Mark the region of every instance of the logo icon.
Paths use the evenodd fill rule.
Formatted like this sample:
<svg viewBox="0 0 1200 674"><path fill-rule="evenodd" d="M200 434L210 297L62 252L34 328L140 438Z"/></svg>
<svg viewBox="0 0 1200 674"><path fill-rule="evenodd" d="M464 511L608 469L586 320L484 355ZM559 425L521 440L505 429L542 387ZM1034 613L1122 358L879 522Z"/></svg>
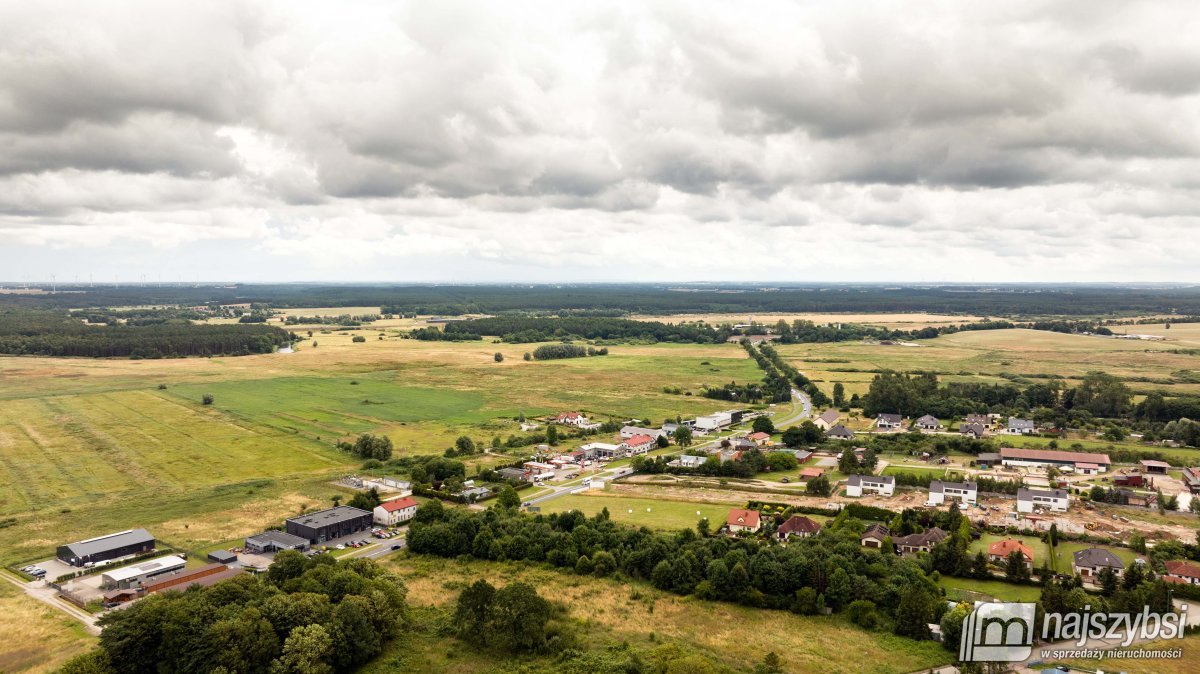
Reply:
<svg viewBox="0 0 1200 674"><path fill-rule="evenodd" d="M985 602L977 605L963 621L959 660L963 662L981 662L990 661L1017 662L1029 658L1032 652L1036 611L1036 603Z"/></svg>

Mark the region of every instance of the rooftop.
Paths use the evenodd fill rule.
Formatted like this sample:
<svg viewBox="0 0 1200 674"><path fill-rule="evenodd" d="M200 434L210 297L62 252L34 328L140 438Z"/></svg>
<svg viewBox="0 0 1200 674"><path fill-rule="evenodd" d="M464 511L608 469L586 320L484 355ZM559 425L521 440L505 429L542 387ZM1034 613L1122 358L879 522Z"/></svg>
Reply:
<svg viewBox="0 0 1200 674"><path fill-rule="evenodd" d="M1002 458L1007 459L1056 462L1065 463L1092 463L1104 465L1110 465L1111 461L1107 454L1064 451L1060 450L1044 450L1009 448L1005 447L1000 450Z"/></svg>
<svg viewBox="0 0 1200 674"><path fill-rule="evenodd" d="M742 509L734 509L730 511L727 520L727 524L754 528L760 525L760 515L758 511Z"/></svg>
<svg viewBox="0 0 1200 674"><path fill-rule="evenodd" d="M412 496L390 501L385 501L379 505L387 512L393 512L416 506L419 504Z"/></svg>
<svg viewBox="0 0 1200 674"><path fill-rule="evenodd" d="M287 521L310 527L320 527L352 520L363 517L371 517L371 513L351 506L340 506L288 519Z"/></svg>
<svg viewBox="0 0 1200 674"><path fill-rule="evenodd" d="M185 560L177 556L171 555L108 571L102 574L116 582L133 578L150 573L163 572L176 568L183 568L186 564Z"/></svg>
<svg viewBox="0 0 1200 674"><path fill-rule="evenodd" d="M103 536L67 544L74 555L80 558L93 555L129 545L138 545L156 542L154 538L144 527L110 534Z"/></svg>
<svg viewBox="0 0 1200 674"><path fill-rule="evenodd" d="M1095 547L1075 551L1073 555L1075 566L1091 568L1098 567L1107 567L1119 569L1124 569L1125 565L1123 561L1111 552L1103 548Z"/></svg>
<svg viewBox="0 0 1200 674"><path fill-rule="evenodd" d="M276 543L285 546L293 547L296 546L305 546L309 544L308 539L297 536L278 530L267 530L260 533L246 537L247 541L255 541L261 543Z"/></svg>
<svg viewBox="0 0 1200 674"><path fill-rule="evenodd" d="M1019 552L1027 559L1033 561L1033 554L1032 549L1015 539L1007 538L991 544L988 549L989 555L1005 557L1015 551Z"/></svg>

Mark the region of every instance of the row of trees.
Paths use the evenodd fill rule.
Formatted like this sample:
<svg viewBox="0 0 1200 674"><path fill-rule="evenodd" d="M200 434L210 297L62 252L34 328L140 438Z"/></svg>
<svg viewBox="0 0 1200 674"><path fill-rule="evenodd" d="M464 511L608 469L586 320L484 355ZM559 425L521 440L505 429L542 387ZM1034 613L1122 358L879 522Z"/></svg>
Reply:
<svg viewBox="0 0 1200 674"><path fill-rule="evenodd" d="M67 674L87 674L202 671L259 674L307 673L312 674L352 671L373 658L405 628L406 608L404 585L370 560L356 559L338 562L327 554L309 558L295 551L279 552L264 578L245 574L209 587L153 594L121 610L107 613L98 620L102 630L98 649L68 662L61 671Z"/></svg>
<svg viewBox="0 0 1200 674"><path fill-rule="evenodd" d="M509 343L529 343L570 339L705 343L722 343L733 333L730 328L718 328L704 324L670 324L653 321L639 321L630 319L592 316L542 317L536 316L500 316L447 323L444 330L446 338L477 338L494 335Z"/></svg>

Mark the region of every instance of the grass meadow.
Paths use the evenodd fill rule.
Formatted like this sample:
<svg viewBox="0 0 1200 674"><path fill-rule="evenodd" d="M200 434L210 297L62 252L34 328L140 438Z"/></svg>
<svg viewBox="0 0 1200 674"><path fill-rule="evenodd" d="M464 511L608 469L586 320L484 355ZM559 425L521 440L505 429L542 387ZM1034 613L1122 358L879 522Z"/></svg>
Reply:
<svg viewBox="0 0 1200 674"><path fill-rule="evenodd" d="M388 565L405 581L412 606L452 609L460 591L480 577L499 587L515 581L529 582L550 600L564 603L592 649L623 643L648 648L673 641L737 671L750 671L772 650L782 658L784 672L860 673L866 661L877 674L905 674L949 663L953 656L936 642L915 642L881 630L867 632L839 617L814 617L680 597L656 590L648 584L581 576L536 565L425 557L404 552L389 559ZM485 672L494 670L494 661L481 660L468 646L448 639L437 639L435 643L419 641L395 649L405 651L405 666L411 671ZM363 672L383 672L391 657L386 653Z"/></svg>
<svg viewBox="0 0 1200 674"><path fill-rule="evenodd" d="M88 650L95 645L97 639L85 631L81 623L30 597L6 581L0 579L0 672L21 672L36 674L56 671L65 661Z"/></svg>

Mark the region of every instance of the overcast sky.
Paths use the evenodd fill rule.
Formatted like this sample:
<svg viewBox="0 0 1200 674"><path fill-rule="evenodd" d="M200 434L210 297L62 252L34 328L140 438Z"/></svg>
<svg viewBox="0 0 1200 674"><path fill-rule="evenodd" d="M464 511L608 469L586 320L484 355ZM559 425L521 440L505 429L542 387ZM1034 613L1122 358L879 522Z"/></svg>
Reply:
<svg viewBox="0 0 1200 674"><path fill-rule="evenodd" d="M73 279L425 281L890 280L1200 281L1200 4L1194 0L1038 2L562 2L119 2L0 1L0 280Z"/></svg>

